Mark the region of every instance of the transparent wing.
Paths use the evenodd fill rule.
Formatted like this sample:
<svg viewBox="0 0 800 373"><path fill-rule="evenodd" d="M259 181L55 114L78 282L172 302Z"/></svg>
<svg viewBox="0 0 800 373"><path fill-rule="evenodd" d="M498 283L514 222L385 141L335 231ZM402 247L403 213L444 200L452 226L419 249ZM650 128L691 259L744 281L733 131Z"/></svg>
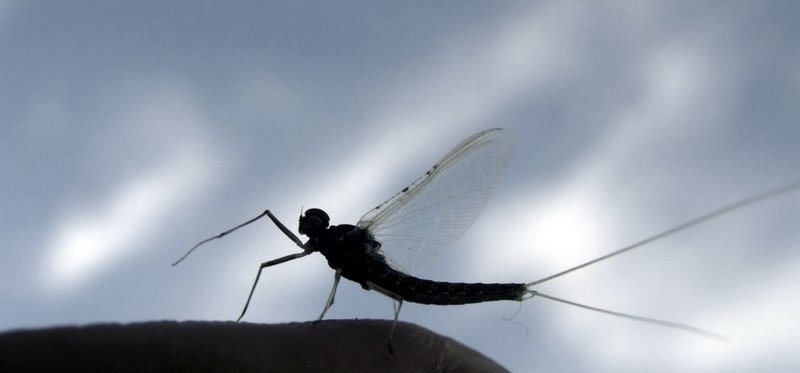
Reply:
<svg viewBox="0 0 800 373"><path fill-rule="evenodd" d="M369 229L382 245L381 250L392 267L408 273L419 268L431 258L452 245L472 224L481 212L504 171L512 153L506 130L496 128L482 131L466 139L449 152L421 177L383 203L366 213L356 225Z"/></svg>

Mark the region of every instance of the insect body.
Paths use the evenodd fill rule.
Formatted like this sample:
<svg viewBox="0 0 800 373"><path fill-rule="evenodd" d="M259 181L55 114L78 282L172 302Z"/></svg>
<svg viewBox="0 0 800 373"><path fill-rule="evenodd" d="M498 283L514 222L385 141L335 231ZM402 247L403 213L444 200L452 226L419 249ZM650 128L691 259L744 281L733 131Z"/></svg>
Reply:
<svg viewBox="0 0 800 373"><path fill-rule="evenodd" d="M311 238L305 244L308 249L318 251L326 257L329 266L346 278L360 284L365 290L376 290L400 302L405 301L424 304L449 305L476 303L489 301L510 300L521 301L528 291L524 283L489 284L479 283L461 283L439 282L417 278L401 272L391 267L379 250L381 245L367 229L351 225L328 226L329 217L322 209L309 209L300 219L300 232Z"/></svg>
<svg viewBox="0 0 800 373"><path fill-rule="evenodd" d="M263 269L317 252L325 256L330 267L335 270L334 284L318 320L322 319L334 302L336 289L342 276L359 284L366 290L375 290L397 301L394 318L396 324L403 301L426 304L449 305L505 300L522 301L536 296L616 316L679 329L715 338L722 336L689 325L622 313L565 300L536 291L534 286L642 246L648 243L751 204L799 189L800 181L745 198L618 250L536 281L525 283L461 283L439 282L414 277L406 271L450 245L468 229L480 213L505 168L510 152L503 138L504 130L495 128L480 132L466 139L447 154L421 177L383 203L367 212L356 225L329 225L329 215L320 209L308 209L299 219L299 233L310 238L305 243L293 233L268 210L237 226L198 243L172 265L177 265L198 247L209 241L219 238L266 216L303 251L261 263L246 303L238 320L245 314Z"/></svg>

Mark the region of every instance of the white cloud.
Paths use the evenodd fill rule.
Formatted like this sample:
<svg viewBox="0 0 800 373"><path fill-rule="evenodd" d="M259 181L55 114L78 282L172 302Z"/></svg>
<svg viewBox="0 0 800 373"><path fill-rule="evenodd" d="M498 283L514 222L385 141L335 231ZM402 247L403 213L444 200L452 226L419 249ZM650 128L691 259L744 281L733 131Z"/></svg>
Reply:
<svg viewBox="0 0 800 373"><path fill-rule="evenodd" d="M131 253L139 241L145 240L149 232L157 231L165 222L169 212L179 207L186 197L185 193L204 183L208 177L206 168L188 154L179 154L156 170L135 175L120 183L110 195L102 199L97 205L69 214L57 227L47 251L45 282L49 288L62 290L72 288L91 278L107 266Z"/></svg>
<svg viewBox="0 0 800 373"><path fill-rule="evenodd" d="M123 177L107 194L98 196L93 204L61 213L63 217L55 225L45 250L42 285L49 290L67 290L74 289L135 252L152 236L159 233L172 215L186 207L194 194L209 186L215 168L216 151L203 134L203 118L187 91L170 82L145 80L133 85L121 84L120 95L114 97L109 105L120 120L102 134L104 145L99 151L98 159L114 164L128 165L146 158L135 165L135 171ZM86 181L78 181L81 187L92 186Z"/></svg>

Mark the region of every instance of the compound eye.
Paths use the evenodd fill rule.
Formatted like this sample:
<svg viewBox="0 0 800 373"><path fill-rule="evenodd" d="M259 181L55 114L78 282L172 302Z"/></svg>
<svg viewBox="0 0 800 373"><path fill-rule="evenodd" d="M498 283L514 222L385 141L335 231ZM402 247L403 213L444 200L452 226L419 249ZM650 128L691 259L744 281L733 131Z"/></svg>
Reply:
<svg viewBox="0 0 800 373"><path fill-rule="evenodd" d="M325 229L329 226L329 216L321 209L312 208L306 211L304 215L299 218L299 233L312 236Z"/></svg>
<svg viewBox="0 0 800 373"><path fill-rule="evenodd" d="M316 208L310 208L305 213L305 217L308 219L312 219L319 224L324 228L328 227L330 219L327 213L320 209Z"/></svg>

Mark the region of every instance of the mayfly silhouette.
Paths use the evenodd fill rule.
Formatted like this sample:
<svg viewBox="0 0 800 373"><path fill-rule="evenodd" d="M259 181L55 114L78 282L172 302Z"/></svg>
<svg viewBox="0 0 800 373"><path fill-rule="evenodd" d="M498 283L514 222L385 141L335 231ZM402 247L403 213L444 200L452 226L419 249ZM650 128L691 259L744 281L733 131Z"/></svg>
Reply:
<svg viewBox="0 0 800 373"><path fill-rule="evenodd" d="M306 243L293 233L268 210L241 224L198 243L172 265L177 265L201 245L229 234L266 216L303 251L261 263L245 305L237 321L241 320L246 312L262 272L266 268L318 252L322 254L335 272L333 286L317 321L322 319L333 304L340 277L359 283L363 289L377 291L396 301L393 326L389 334L389 348L403 302L440 305L453 305L505 300L523 301L536 296L624 318L675 328L713 338L724 339L721 335L685 324L612 311L566 300L536 291L534 286L631 250L729 212L800 187L800 183L791 184L745 198L598 258L535 281L524 283L458 283L431 281L410 275L413 268L454 243L475 221L504 171L511 154L505 129L494 128L482 131L461 142L419 178L386 201L367 212L356 225L343 224L331 226L328 214L319 208L308 209L299 218L299 233L308 237Z"/></svg>

